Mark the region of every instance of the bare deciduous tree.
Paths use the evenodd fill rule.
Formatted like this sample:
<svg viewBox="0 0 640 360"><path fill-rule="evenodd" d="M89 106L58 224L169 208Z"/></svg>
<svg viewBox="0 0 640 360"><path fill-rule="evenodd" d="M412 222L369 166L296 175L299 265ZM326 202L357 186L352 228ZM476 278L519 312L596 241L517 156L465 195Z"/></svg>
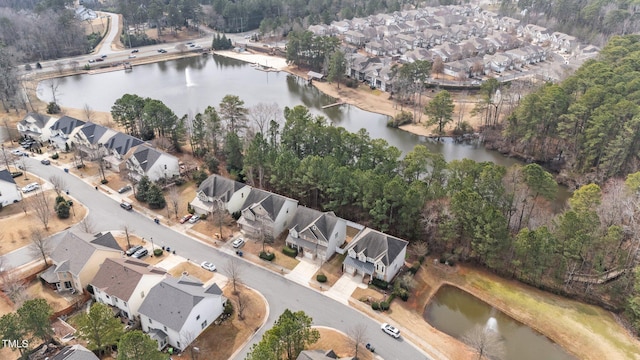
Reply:
<svg viewBox="0 0 640 360"><path fill-rule="evenodd" d="M47 196L44 191L39 191L33 196L27 198L31 209L33 209L37 217L41 222L47 231L52 212L52 208L49 203Z"/></svg>
<svg viewBox="0 0 640 360"><path fill-rule="evenodd" d="M13 268L7 268L4 260L0 260L0 283L2 290L12 301L18 308L22 303L30 298L29 294L26 290L26 286L25 282Z"/></svg>
<svg viewBox="0 0 640 360"><path fill-rule="evenodd" d="M92 122L93 121L95 116L95 111L88 105L90 104L85 104L83 110L85 117L86 121Z"/></svg>
<svg viewBox="0 0 640 360"><path fill-rule="evenodd" d="M85 217L81 222L80 220L79 226L82 231L89 234L93 233L95 227L93 223L89 217Z"/></svg>
<svg viewBox="0 0 640 360"><path fill-rule="evenodd" d="M412 243L410 247L410 249L411 253L417 257L427 256L426 255L428 252L428 245L425 241L421 240Z"/></svg>
<svg viewBox="0 0 640 360"><path fill-rule="evenodd" d="M237 292L236 294L237 308L238 319L243 320L244 318L244 311L246 308L248 304L248 297L247 297L241 292Z"/></svg>
<svg viewBox="0 0 640 360"><path fill-rule="evenodd" d="M62 74L64 71L66 65L63 63L59 61L57 62L55 62L53 66L58 73L58 74ZM54 101L55 103L55 100Z"/></svg>
<svg viewBox="0 0 640 360"><path fill-rule="evenodd" d="M79 70L80 69L80 65L78 61L74 60L73 60L69 62L69 64L70 68L75 72Z"/></svg>
<svg viewBox="0 0 640 360"><path fill-rule="evenodd" d="M31 253L36 257L42 257L47 267L49 264L47 258L50 254L51 248L47 240L42 232L36 229L31 232L30 236L31 240L31 244L29 245Z"/></svg>
<svg viewBox="0 0 640 360"><path fill-rule="evenodd" d="M171 153L175 151L175 149L171 140L165 137L156 137L152 142L153 145L158 149L165 152Z"/></svg>
<svg viewBox="0 0 640 360"><path fill-rule="evenodd" d="M279 121L279 119L282 115L282 112L277 103L267 104L263 103L259 103L249 109L249 115L256 127L257 132L265 134L265 131L272 120L275 121Z"/></svg>
<svg viewBox="0 0 640 360"><path fill-rule="evenodd" d="M366 335L367 331L366 325L362 323L358 323L351 327L348 332L349 338L349 345L354 347L354 358L357 359L358 357L359 347L360 349L361 345L367 341Z"/></svg>
<svg viewBox="0 0 640 360"><path fill-rule="evenodd" d="M54 175L49 178L50 183L52 184L57 195L60 196L62 192L66 185L65 181L64 180L61 176L57 175Z"/></svg>
<svg viewBox="0 0 640 360"><path fill-rule="evenodd" d="M503 340L500 335L496 330L478 325L473 328L463 337L463 341L473 348L478 355L477 359L480 360L484 358L487 359L500 359L504 357L506 351Z"/></svg>
<svg viewBox="0 0 640 360"><path fill-rule="evenodd" d="M180 206L182 205L182 200L176 186L171 186L167 194L167 201L169 206L167 208L172 210L176 219L178 219L180 210Z"/></svg>
<svg viewBox="0 0 640 360"><path fill-rule="evenodd" d="M241 279L243 271L242 270L242 264L237 259L233 258L225 264L224 271L228 274L226 274L229 279L232 283L233 287L233 293L237 295L237 286L241 283L242 279Z"/></svg>
<svg viewBox="0 0 640 360"><path fill-rule="evenodd" d="M127 242L127 249L130 249L131 247L130 238L130 234L132 230L129 225L125 224L122 225L122 230L124 231L126 240Z"/></svg>

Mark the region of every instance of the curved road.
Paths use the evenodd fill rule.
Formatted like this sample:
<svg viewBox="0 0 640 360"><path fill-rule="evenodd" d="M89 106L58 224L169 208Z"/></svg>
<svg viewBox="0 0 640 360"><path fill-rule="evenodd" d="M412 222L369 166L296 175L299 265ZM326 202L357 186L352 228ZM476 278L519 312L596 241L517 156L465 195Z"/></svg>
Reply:
<svg viewBox="0 0 640 360"><path fill-rule="evenodd" d="M266 323L233 358L240 360L244 359L250 347L261 339L265 330L270 328L282 312L287 308L293 311L302 310L314 319L314 324L335 328L347 333L355 324L364 324L367 328L366 340L375 346L377 354L386 360L417 360L428 359L424 354L402 338L396 340L380 331L380 324L355 310L306 287L300 285L270 271L242 259L244 267L242 279L244 283L262 293L269 303L270 312ZM40 164L39 160L30 157L26 159L30 172L45 180L54 175L62 177L72 197L85 205L89 211L88 217L94 225L94 232L102 231L119 230L126 224L138 235L147 239L152 238L156 246L169 246L175 250L177 254L197 262L206 260L212 261L221 268L231 258L235 256L202 243L162 225L157 225L149 218L134 211L128 212L120 208L118 203L101 191L96 191L91 185L53 165L47 166ZM20 266L34 260L26 247L2 256L9 266ZM61 234L51 237L52 245L58 244ZM229 252L233 254L230 245L226 245Z"/></svg>

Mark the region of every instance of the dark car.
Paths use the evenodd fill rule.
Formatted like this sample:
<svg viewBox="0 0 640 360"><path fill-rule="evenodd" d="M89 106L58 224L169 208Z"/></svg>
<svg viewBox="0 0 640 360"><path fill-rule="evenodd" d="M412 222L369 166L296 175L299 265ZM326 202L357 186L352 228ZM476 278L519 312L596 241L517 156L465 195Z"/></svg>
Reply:
<svg viewBox="0 0 640 360"><path fill-rule="evenodd" d="M102 59L107 58L107 55L102 55L101 57Z"/></svg>
<svg viewBox="0 0 640 360"><path fill-rule="evenodd" d="M140 259L148 255L148 250L144 248L141 249L135 252L132 256L133 258Z"/></svg>
<svg viewBox="0 0 640 360"><path fill-rule="evenodd" d="M96 62L101 62L105 60L101 58L100 58L95 59Z"/></svg>
<svg viewBox="0 0 640 360"><path fill-rule="evenodd" d="M143 248L141 245L135 245L126 251L126 255L128 256L132 256L134 254L139 250Z"/></svg>
<svg viewBox="0 0 640 360"><path fill-rule="evenodd" d="M133 189L132 188L130 185L127 185L123 187L118 190L118 194L119 193L121 194L129 191Z"/></svg>
<svg viewBox="0 0 640 360"><path fill-rule="evenodd" d="M140 51L137 49L135 49L130 52L132 53L137 53Z"/></svg>
<svg viewBox="0 0 640 360"><path fill-rule="evenodd" d="M44 160L41 160L41 164L46 165L50 165L51 161L50 163L50 160L46 159L42 159Z"/></svg>
<svg viewBox="0 0 640 360"><path fill-rule="evenodd" d="M23 175L23 172L19 171L14 171L16 172L11 172L12 179L13 178L15 178Z"/></svg>
<svg viewBox="0 0 640 360"><path fill-rule="evenodd" d="M120 207L126 210L132 210L132 205L130 203L126 202L122 202L120 205Z"/></svg>

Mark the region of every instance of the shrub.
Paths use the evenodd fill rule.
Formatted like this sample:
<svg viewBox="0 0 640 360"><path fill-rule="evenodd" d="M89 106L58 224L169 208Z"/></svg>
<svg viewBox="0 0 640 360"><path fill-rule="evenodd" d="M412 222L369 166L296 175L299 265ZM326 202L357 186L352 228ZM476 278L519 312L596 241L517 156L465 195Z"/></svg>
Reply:
<svg viewBox="0 0 640 360"><path fill-rule="evenodd" d="M385 281L380 279L374 278L371 283L375 286L381 289L386 290L387 290L389 286L388 282Z"/></svg>
<svg viewBox="0 0 640 360"><path fill-rule="evenodd" d="M201 220L206 220L208 216L208 214L201 214L200 217Z"/></svg>
<svg viewBox="0 0 640 360"><path fill-rule="evenodd" d="M379 303L374 301L375 302L372 302L371 306L373 310L377 310L376 311L380 309L380 305Z"/></svg>
<svg viewBox="0 0 640 360"><path fill-rule="evenodd" d="M30 64L26 64L25 66L25 70L28 71L32 70L32 66Z"/></svg>
<svg viewBox="0 0 640 360"><path fill-rule="evenodd" d="M185 178L179 177L175 179L174 182L175 185L178 186L184 185L186 182Z"/></svg>
<svg viewBox="0 0 640 360"><path fill-rule="evenodd" d="M196 187L199 187L202 182L208 177L206 173L202 170L197 170L192 173L192 178L194 181L196 185Z"/></svg>
<svg viewBox="0 0 640 360"><path fill-rule="evenodd" d="M273 253L261 251L259 255L259 257L263 259L268 261L272 261L275 257L275 254Z"/></svg>
<svg viewBox="0 0 640 360"><path fill-rule="evenodd" d="M65 219L69 218L70 214L70 208L69 204L65 201L64 201L56 205L56 213L59 219Z"/></svg>
<svg viewBox="0 0 640 360"><path fill-rule="evenodd" d="M408 300L409 296L409 292L403 289L403 292L402 290L398 296L402 299L400 300L402 300L406 302Z"/></svg>
<svg viewBox="0 0 640 360"><path fill-rule="evenodd" d="M288 246L284 246L282 250L283 253L288 256L294 258L296 257L298 253L297 249L294 249Z"/></svg>
<svg viewBox="0 0 640 360"><path fill-rule="evenodd" d="M55 153L51 156L51 159L55 160L59 158L59 154L57 152Z"/></svg>
<svg viewBox="0 0 640 360"><path fill-rule="evenodd" d="M390 305L391 304L387 301L382 301L384 302L380 302L380 310L383 311L387 311L389 309Z"/></svg>
<svg viewBox="0 0 640 360"><path fill-rule="evenodd" d="M422 257L421 255L418 259L419 263L422 264L424 263L425 258L424 254Z"/></svg>
<svg viewBox="0 0 640 360"><path fill-rule="evenodd" d="M442 264L444 264L446 262L446 258L443 256L439 258L439 262Z"/></svg>
<svg viewBox="0 0 640 360"><path fill-rule="evenodd" d="M55 204L56 208L58 205L59 204L63 202L67 202L66 201L63 196L57 196L55 200Z"/></svg>
<svg viewBox="0 0 640 360"><path fill-rule="evenodd" d="M158 257L163 255L163 251L164 250L157 248L153 251L154 256Z"/></svg>
<svg viewBox="0 0 640 360"><path fill-rule="evenodd" d="M223 314L227 315L231 315L232 314L234 309L231 301L227 301L225 304L223 312Z"/></svg>
<svg viewBox="0 0 640 360"><path fill-rule="evenodd" d="M240 217L241 216L241 212L239 211L235 211L237 212L233 212L232 215L233 219L237 221Z"/></svg>
<svg viewBox="0 0 640 360"><path fill-rule="evenodd" d="M398 114L392 119L388 121L387 126L390 127L396 128L403 125L407 124L412 123L414 119L412 113L407 111L402 111Z"/></svg>
<svg viewBox="0 0 640 360"><path fill-rule="evenodd" d="M409 267L409 271L410 273L415 275L418 271L420 268L420 262L414 262L410 268Z"/></svg>
<svg viewBox="0 0 640 360"><path fill-rule="evenodd" d="M102 179L101 182L101 184L107 184L108 182L108 180L106 179Z"/></svg>
<svg viewBox="0 0 640 360"><path fill-rule="evenodd" d="M61 110L58 104L54 102L50 102L47 106L47 111L46 109L47 114L56 114L60 113Z"/></svg>
<svg viewBox="0 0 640 360"><path fill-rule="evenodd" d="M186 205L188 205L187 209L188 213L193 215L195 213L195 209L189 204Z"/></svg>
<svg viewBox="0 0 640 360"><path fill-rule="evenodd" d="M327 276L323 274L319 274L316 276L316 280L321 283L325 283L327 280Z"/></svg>

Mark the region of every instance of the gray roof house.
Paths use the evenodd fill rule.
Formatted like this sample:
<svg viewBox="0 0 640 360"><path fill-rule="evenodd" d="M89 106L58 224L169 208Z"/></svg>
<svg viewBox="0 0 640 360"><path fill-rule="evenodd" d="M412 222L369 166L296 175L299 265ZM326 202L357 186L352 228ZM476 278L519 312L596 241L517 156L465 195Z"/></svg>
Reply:
<svg viewBox="0 0 640 360"><path fill-rule="evenodd" d="M47 359L54 360L99 360L99 358L91 351L81 345L77 344L76 345L68 346L64 347L62 350L52 357Z"/></svg>
<svg viewBox="0 0 640 360"><path fill-rule="evenodd" d="M336 252L336 248L341 246L346 240L346 220L339 218L332 212L322 212L299 205L289 227L289 232L285 243L292 248L297 249L299 253L309 258L319 257L323 260L327 260Z"/></svg>
<svg viewBox="0 0 640 360"><path fill-rule="evenodd" d="M140 306L139 311L142 330L148 333L152 338L158 342L158 348L162 349L168 345L181 350L185 349L203 331L222 314L226 299L222 294L222 290L215 283L205 288L198 279L188 276L184 276L179 279L168 277L151 288Z"/></svg>
<svg viewBox="0 0 640 360"><path fill-rule="evenodd" d="M107 258L117 258L122 256L122 250L111 233L100 233L94 236L81 233L75 233L69 230L64 236L58 245L50 255L53 265L43 272L40 277L54 289L58 291L62 291L83 292L84 288L87 286L97 273L100 266Z"/></svg>
<svg viewBox="0 0 640 360"><path fill-rule="evenodd" d="M346 357L338 358L333 350L303 350L298 356L295 360L351 360L356 359L353 357Z"/></svg>
<svg viewBox="0 0 640 360"><path fill-rule="evenodd" d="M164 178L170 179L180 175L180 167L178 158L172 155L154 148L146 142L130 149L128 153L124 156L125 161L121 162L119 166L121 172L126 168L129 172L128 176L137 180L146 175L152 181L157 181Z"/></svg>
<svg viewBox="0 0 640 360"><path fill-rule="evenodd" d="M143 141L130 135L119 132L117 132L105 142L103 144L106 148L110 150L111 154L121 159L130 149L134 147L143 143Z"/></svg>
<svg viewBox="0 0 640 360"><path fill-rule="evenodd" d="M210 176L201 183L196 193L195 197L190 203L197 214L208 214L215 210L219 203L224 204L226 209L231 213L241 211L246 200L250 193L252 188L245 184L215 174Z"/></svg>
<svg viewBox="0 0 640 360"><path fill-rule="evenodd" d="M366 275L386 281L391 281L402 267L404 264L408 242L404 240L383 233L369 228L365 228L350 242L347 248L347 255L343 263L343 271L355 275Z"/></svg>
<svg viewBox="0 0 640 360"><path fill-rule="evenodd" d="M17 129L21 136L25 136L30 137L39 141L48 141L51 135L49 127L56 119L51 116L32 112L27 114L17 125Z"/></svg>
<svg viewBox="0 0 640 360"><path fill-rule="evenodd" d="M0 203L3 207L18 202L22 199L22 194L17 185L9 170L5 169L0 170Z"/></svg>
<svg viewBox="0 0 640 360"><path fill-rule="evenodd" d="M292 218L295 214L298 201L279 195L261 190L252 188L244 203L238 223L243 233L253 237L268 236L274 239L278 237L291 223Z"/></svg>
<svg viewBox="0 0 640 360"><path fill-rule="evenodd" d="M63 116L55 121L50 127L51 136L50 139L55 146L60 149L65 149L67 145L70 146L72 145L72 140L77 132L85 125L84 121L71 117L67 116Z"/></svg>

